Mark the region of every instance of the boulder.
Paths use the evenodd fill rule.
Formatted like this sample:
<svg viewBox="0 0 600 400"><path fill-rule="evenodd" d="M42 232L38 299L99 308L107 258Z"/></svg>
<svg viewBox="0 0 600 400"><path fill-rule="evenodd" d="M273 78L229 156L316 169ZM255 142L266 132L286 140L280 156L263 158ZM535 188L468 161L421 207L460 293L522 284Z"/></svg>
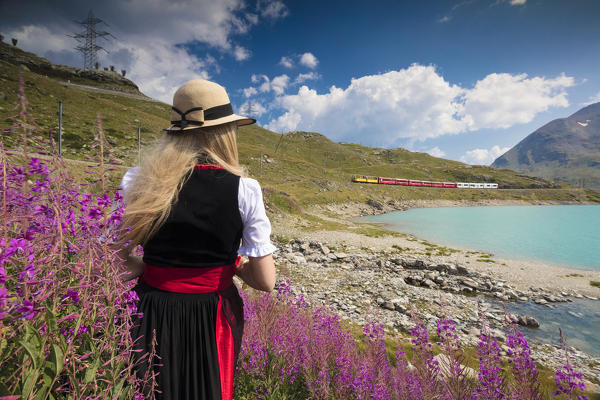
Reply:
<svg viewBox="0 0 600 400"><path fill-rule="evenodd" d="M382 203L376 200L372 199L368 199L366 203L370 206L378 210L383 210L384 206Z"/></svg>
<svg viewBox="0 0 600 400"><path fill-rule="evenodd" d="M540 324L533 316L527 315L519 315L516 322L520 325L523 326L530 328L539 328Z"/></svg>
<svg viewBox="0 0 600 400"><path fill-rule="evenodd" d="M480 290L481 288L478 282L468 278L465 278L461 280L461 282L462 284L472 289L476 290Z"/></svg>
<svg viewBox="0 0 600 400"><path fill-rule="evenodd" d="M458 265L456 265L456 273L459 275L468 275L469 273L468 269L466 267Z"/></svg>
<svg viewBox="0 0 600 400"><path fill-rule="evenodd" d="M404 268L409 269L417 269L421 270L426 268L426 264L421 260L403 260L402 264Z"/></svg>

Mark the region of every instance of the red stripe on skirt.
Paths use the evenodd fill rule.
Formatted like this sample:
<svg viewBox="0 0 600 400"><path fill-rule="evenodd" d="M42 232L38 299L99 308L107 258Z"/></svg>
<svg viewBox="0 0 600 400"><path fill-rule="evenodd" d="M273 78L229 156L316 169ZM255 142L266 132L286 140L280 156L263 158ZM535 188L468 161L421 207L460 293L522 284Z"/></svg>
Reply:
<svg viewBox="0 0 600 400"><path fill-rule="evenodd" d="M235 361L234 356L234 341L230 326L226 318L223 308L222 299L219 294L219 301L217 309L216 327L217 355L219 362L219 368L221 388L221 396L222 400L231 400L233 395L233 391L234 365Z"/></svg>
<svg viewBox="0 0 600 400"><path fill-rule="evenodd" d="M231 400L233 395L233 383L235 363L235 349L232 331L224 311L222 297L218 292L228 288L233 283L232 278L241 259L239 255L234 264L222 266L203 268L181 268L146 265L145 271L140 279L150 286L166 291L180 293L206 293L217 292L219 299L218 303L215 328L217 355L219 367L221 394L221 400Z"/></svg>

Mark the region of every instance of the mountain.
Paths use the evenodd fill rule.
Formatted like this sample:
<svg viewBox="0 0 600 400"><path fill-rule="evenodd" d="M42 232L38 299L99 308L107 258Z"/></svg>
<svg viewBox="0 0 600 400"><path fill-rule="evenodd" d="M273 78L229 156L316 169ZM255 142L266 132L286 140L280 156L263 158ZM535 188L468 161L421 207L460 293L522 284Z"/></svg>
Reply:
<svg viewBox="0 0 600 400"><path fill-rule="evenodd" d="M317 204L376 201L385 202L400 200L467 200L471 201L500 199L523 200L531 202L552 200L600 202L600 195L594 192L572 188L565 184L549 181L508 170L501 170L485 166L473 166L400 148L392 149L373 148L350 143L337 143L316 132L293 132L282 135L255 125L240 128L238 137L240 161L247 169L249 175L258 179L263 186L266 200L272 207L290 212ZM49 129L57 139L58 123L58 100L63 103L63 154L77 179L86 180L86 158L94 154L94 135L97 130L97 116L101 117L104 132L113 149L113 153L122 163L119 174L137 163L137 128L141 130L142 147L149 145L163 134L162 129L170 125L170 105L146 97L130 84L119 78L109 82L94 80L94 76L73 68L78 84L67 84L63 75L50 72L64 68L48 64L40 73L33 65L39 62L35 55L11 48L2 54L14 54L0 57L0 130L11 126L18 98L20 74L29 105L28 109L40 127L38 135L47 137ZM350 182L352 174L398 177L423 180L475 182L497 182L504 190L440 190L425 188L354 184ZM0 133L0 140L7 149L18 147L18 134Z"/></svg>
<svg viewBox="0 0 600 400"><path fill-rule="evenodd" d="M505 168L535 176L569 183L573 186L591 188L596 190L600 189L600 103L595 103L587 106L568 117L554 120L543 126L529 135L514 147L494 161L492 166L496 168Z"/></svg>

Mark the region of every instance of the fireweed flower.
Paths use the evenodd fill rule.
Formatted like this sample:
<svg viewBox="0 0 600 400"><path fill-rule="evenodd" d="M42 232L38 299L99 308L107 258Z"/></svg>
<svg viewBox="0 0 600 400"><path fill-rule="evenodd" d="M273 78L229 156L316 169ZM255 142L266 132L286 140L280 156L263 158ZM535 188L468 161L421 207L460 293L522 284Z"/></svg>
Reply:
<svg viewBox="0 0 600 400"><path fill-rule="evenodd" d="M8 304L8 293L6 288L3 284L1 287L0 285L0 320L2 320L8 316L8 315L5 311L6 307Z"/></svg>
<svg viewBox="0 0 600 400"><path fill-rule="evenodd" d="M538 371L531 354L531 350L527 341L519 330L513 324L511 333L507 335L507 345L509 348L508 355L512 357L511 365L514 378L513 393L520 398L525 398L535 400L542 399L539 390Z"/></svg>
<svg viewBox="0 0 600 400"><path fill-rule="evenodd" d="M49 182L48 180L43 180L45 181L36 181L34 185L31 189L34 192L46 192L48 191L48 187L47 186Z"/></svg>
<svg viewBox="0 0 600 400"><path fill-rule="evenodd" d="M81 335L82 334L87 333L89 330L87 326L82 324L83 325L80 325L78 330L77 332L77 336Z"/></svg>
<svg viewBox="0 0 600 400"><path fill-rule="evenodd" d="M11 180L17 183L21 184L25 181L26 177L24 168L18 167L13 167L12 173L8 175L11 179Z"/></svg>
<svg viewBox="0 0 600 400"><path fill-rule="evenodd" d="M18 279L23 282L23 281L27 281L33 278L35 274L35 268L33 264L28 264L24 269L23 271L18 274Z"/></svg>
<svg viewBox="0 0 600 400"><path fill-rule="evenodd" d="M502 376L502 368L503 363L500 359L500 352L496 338L494 338L490 335L481 334L479 337L478 348L477 352L479 356L480 370L478 374L478 378L481 386L476 391L479 399L491 399L500 400L506 398L503 389L504 382Z"/></svg>
<svg viewBox="0 0 600 400"><path fill-rule="evenodd" d="M580 391L585 390L586 386L583 380L583 375L579 372L575 371L571 365L567 363L557 370L555 374L555 381L557 389L554 393L554 396L559 396L563 394L568 395L571 400L575 394L577 400L589 400L586 396L577 394Z"/></svg>
<svg viewBox="0 0 600 400"><path fill-rule="evenodd" d="M34 317L35 313L34 307L32 303L28 300L24 300L21 305L17 307L16 311L23 314L22 317L28 320L30 320Z"/></svg>
<svg viewBox="0 0 600 400"><path fill-rule="evenodd" d="M97 202L98 206L105 208L110 207L113 201L112 200L105 192L103 195L97 198Z"/></svg>
<svg viewBox="0 0 600 400"><path fill-rule="evenodd" d="M103 233L105 212L111 203L112 189L98 193L85 193L69 176L62 159L58 156L52 157L47 164L36 158L14 157L9 158L0 142L0 205L5 204L2 210L3 233L0 238L0 316L2 328L2 339L7 341L11 352L5 352L0 360L0 382L13 382L3 395L21 397L22 385L14 380L35 382L30 374L44 374L44 367L56 351L53 346L58 344L64 353L64 369L47 390L58 398L96 398L115 397L116 391L128 398L135 398L136 388L141 388L130 364L130 356L133 350L131 339L127 333L132 326L125 294L132 287L118 278L121 265L117 265L114 254L106 251L106 245L93 240ZM24 84L21 78L20 100L17 118L28 125L15 123L15 126L27 126L22 137L16 137L16 128L3 132L2 140L12 135L15 145L25 144L30 151L48 151L47 146L40 147L41 135L28 128L34 126L26 112L23 91ZM36 332L41 336L38 368L29 362L24 343L31 339L30 332ZM86 359L101 363L96 371L93 384L86 382ZM42 386L35 384L28 397L44 397ZM106 178L104 167L92 172L92 179ZM69 344L66 348L56 342L60 330ZM11 366L24 364L27 369L17 373ZM117 213L112 219L117 225L121 219ZM85 292L79 290L86 286Z"/></svg>
<svg viewBox="0 0 600 400"><path fill-rule="evenodd" d="M134 290L129 290L127 293L126 301L127 303L127 307L129 315L131 315L137 312L137 305L139 301L139 298L137 294Z"/></svg>
<svg viewBox="0 0 600 400"><path fill-rule="evenodd" d="M28 164L29 168L30 167L26 174L31 175L37 174L41 175L48 175L49 173L48 166L44 163L42 163L39 159L35 158L31 158Z"/></svg>
<svg viewBox="0 0 600 400"><path fill-rule="evenodd" d="M68 287L67 292L63 298L64 299L71 299L74 303L78 303L80 300L79 293L78 291L74 289L69 288Z"/></svg>
<svg viewBox="0 0 600 400"><path fill-rule="evenodd" d="M99 220L101 217L102 219L103 214L102 210L99 207L93 206L89 209L88 217L94 220Z"/></svg>

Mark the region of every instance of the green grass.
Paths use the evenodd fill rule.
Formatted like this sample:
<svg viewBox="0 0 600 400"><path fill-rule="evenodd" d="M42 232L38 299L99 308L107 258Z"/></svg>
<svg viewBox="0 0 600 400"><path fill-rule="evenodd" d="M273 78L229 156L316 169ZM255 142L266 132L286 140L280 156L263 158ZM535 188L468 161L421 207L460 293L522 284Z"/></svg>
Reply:
<svg viewBox="0 0 600 400"><path fill-rule="evenodd" d="M378 238L389 236L398 237L404 236L400 233L399 233L378 228L364 226L360 226L352 231L353 232L367 236L371 237Z"/></svg>
<svg viewBox="0 0 600 400"><path fill-rule="evenodd" d="M590 281L590 285L595 287L600 288L600 281Z"/></svg>
<svg viewBox="0 0 600 400"><path fill-rule="evenodd" d="M565 275L565 277L583 277L584 275L577 273L572 273Z"/></svg>

